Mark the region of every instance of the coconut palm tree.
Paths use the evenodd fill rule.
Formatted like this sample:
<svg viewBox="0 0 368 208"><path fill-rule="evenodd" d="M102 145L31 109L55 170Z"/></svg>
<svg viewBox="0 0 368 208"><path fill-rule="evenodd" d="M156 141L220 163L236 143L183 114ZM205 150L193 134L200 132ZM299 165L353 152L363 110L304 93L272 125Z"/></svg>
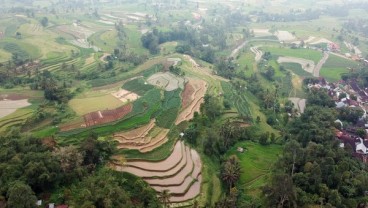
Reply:
<svg viewBox="0 0 368 208"><path fill-rule="evenodd" d="M223 167L221 176L222 180L226 182L228 185L230 190L239 179L240 178L241 170L239 159L234 155L232 155L225 163L225 164Z"/></svg>
<svg viewBox="0 0 368 208"><path fill-rule="evenodd" d="M159 195L159 199L164 206L164 208L167 208L170 202L170 198L171 194L170 195L169 190L166 189L162 191Z"/></svg>

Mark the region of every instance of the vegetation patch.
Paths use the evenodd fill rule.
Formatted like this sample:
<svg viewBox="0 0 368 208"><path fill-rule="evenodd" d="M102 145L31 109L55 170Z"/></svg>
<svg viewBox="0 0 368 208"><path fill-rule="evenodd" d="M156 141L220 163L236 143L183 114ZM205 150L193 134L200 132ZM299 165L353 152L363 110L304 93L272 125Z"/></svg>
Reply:
<svg viewBox="0 0 368 208"><path fill-rule="evenodd" d="M278 145L270 145L264 146L250 141L246 141L237 143L233 148L228 151L227 155L235 155L240 159L241 168L243 171L241 174L239 183L240 187L245 189L248 191L252 191L255 189L259 189L268 182L264 180L266 176L270 174L272 165L276 160L278 156L282 151L282 147ZM243 153L238 152L236 148L241 147L245 150Z"/></svg>
<svg viewBox="0 0 368 208"><path fill-rule="evenodd" d="M122 88L135 93L141 96L143 96L145 93L154 88L155 87L149 84L142 78L136 78L124 84Z"/></svg>
<svg viewBox="0 0 368 208"><path fill-rule="evenodd" d="M69 105L79 116L84 115L91 112L102 110L110 109L114 109L123 105L124 103L112 95L110 94L96 97L78 98L77 98L70 100Z"/></svg>

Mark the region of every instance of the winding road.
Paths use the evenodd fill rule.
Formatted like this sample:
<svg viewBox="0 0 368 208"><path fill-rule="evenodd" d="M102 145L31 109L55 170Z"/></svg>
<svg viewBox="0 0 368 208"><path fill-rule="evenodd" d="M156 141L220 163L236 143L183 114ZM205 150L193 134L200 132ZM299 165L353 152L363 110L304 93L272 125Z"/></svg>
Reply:
<svg viewBox="0 0 368 208"><path fill-rule="evenodd" d="M315 67L313 71L313 76L316 77L320 77L320 71L322 67L325 63L329 57L329 53L328 52L324 52L324 56L323 57Z"/></svg>

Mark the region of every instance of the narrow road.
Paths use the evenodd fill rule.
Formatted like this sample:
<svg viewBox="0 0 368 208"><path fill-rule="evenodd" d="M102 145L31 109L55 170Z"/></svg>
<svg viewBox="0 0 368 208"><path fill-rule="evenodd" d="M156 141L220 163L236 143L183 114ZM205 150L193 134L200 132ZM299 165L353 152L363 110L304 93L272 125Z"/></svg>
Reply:
<svg viewBox="0 0 368 208"><path fill-rule="evenodd" d="M242 43L233 50L229 57L230 58L232 57L233 58L237 57L236 56L242 48L246 46L249 42L250 41L245 41Z"/></svg>
<svg viewBox="0 0 368 208"><path fill-rule="evenodd" d="M247 40L243 42L234 49L228 58L233 58L235 59L240 50L245 47L248 43L258 41L263 41L274 42L278 42L278 40L266 39L254 39L250 40Z"/></svg>
<svg viewBox="0 0 368 208"><path fill-rule="evenodd" d="M323 57L316 66L313 71L313 76L315 77L319 77L320 75L320 71L322 67L325 63L329 57L329 53L327 52L325 52Z"/></svg>

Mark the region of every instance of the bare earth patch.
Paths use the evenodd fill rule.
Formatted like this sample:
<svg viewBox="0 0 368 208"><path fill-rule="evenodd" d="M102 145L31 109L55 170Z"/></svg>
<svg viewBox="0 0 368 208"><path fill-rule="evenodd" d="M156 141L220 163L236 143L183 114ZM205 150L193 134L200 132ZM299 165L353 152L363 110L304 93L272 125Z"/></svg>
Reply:
<svg viewBox="0 0 368 208"><path fill-rule="evenodd" d="M1 100L0 103L0 118L2 118L8 115L9 115L17 110L17 109L26 107L31 105L26 98L21 100Z"/></svg>
<svg viewBox="0 0 368 208"><path fill-rule="evenodd" d="M279 40L280 41L282 41L287 42L296 40L296 37L291 33L287 31L277 31L275 34Z"/></svg>
<svg viewBox="0 0 368 208"><path fill-rule="evenodd" d="M261 37L272 36L273 34L268 31L270 30L266 29L253 29L254 36L257 37Z"/></svg>
<svg viewBox="0 0 368 208"><path fill-rule="evenodd" d="M147 79L147 82L152 85L165 89L167 91L171 91L175 90L179 88L184 89L184 78L173 75L172 73L166 72L164 73L160 72L153 75Z"/></svg>
<svg viewBox="0 0 368 208"><path fill-rule="evenodd" d="M261 59L263 55L263 52L262 51L257 48L259 47L252 47L250 48L253 54L254 53L255 55L255 61L259 62Z"/></svg>
<svg viewBox="0 0 368 208"><path fill-rule="evenodd" d="M323 43L330 44L328 43L333 43L333 42L325 38L320 38L312 36L308 37L308 39L304 41L307 44L314 45Z"/></svg>
<svg viewBox="0 0 368 208"><path fill-rule="evenodd" d="M297 97L292 97L288 99L294 104L294 108L298 109L300 113L304 113L306 105L306 99L296 98Z"/></svg>
<svg viewBox="0 0 368 208"><path fill-rule="evenodd" d="M139 97L138 95L132 92L122 89L119 90L119 91L111 93L111 95L112 95L124 103L127 102L132 102L138 99Z"/></svg>
<svg viewBox="0 0 368 208"><path fill-rule="evenodd" d="M313 61L305 59L292 57L279 57L277 61L279 63L297 63L301 65L304 70L310 73L313 73L314 71L315 65Z"/></svg>
<svg viewBox="0 0 368 208"><path fill-rule="evenodd" d="M183 108L178 117L175 123L177 125L182 122L191 120L194 116L195 111L196 112L200 112L200 106L204 101L204 99L203 99L208 87L206 82L202 80L194 79L189 79L189 82L192 87L193 85L194 91L191 96L187 95L186 99L190 97L192 101L190 103L188 106Z"/></svg>

